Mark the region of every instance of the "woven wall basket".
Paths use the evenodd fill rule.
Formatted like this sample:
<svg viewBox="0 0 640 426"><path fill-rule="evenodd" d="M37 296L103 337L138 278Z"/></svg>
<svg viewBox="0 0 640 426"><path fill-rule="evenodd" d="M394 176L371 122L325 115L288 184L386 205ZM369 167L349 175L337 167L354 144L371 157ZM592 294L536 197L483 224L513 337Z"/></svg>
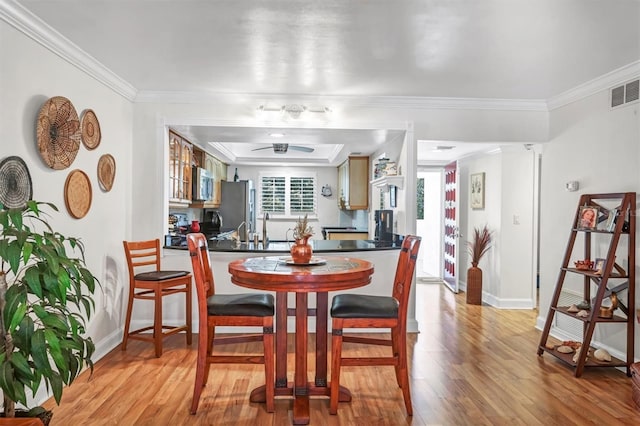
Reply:
<svg viewBox="0 0 640 426"><path fill-rule="evenodd" d="M88 177L83 171L76 169L69 173L65 183L64 195L65 199L65 203L68 211L71 216L78 219L84 217L88 212L90 208L92 200L92 190L90 181Z"/></svg>
<svg viewBox="0 0 640 426"><path fill-rule="evenodd" d="M77 113L71 102L66 98L59 96L51 98L44 103L40 110L37 121L37 137L38 149L43 160L50 167L57 170L68 168L73 162L77 154L80 145L81 135L80 124Z"/></svg>
<svg viewBox="0 0 640 426"><path fill-rule="evenodd" d="M31 177L26 164L20 157L15 156L11 156L4 159L0 162L0 203L7 208L22 208L26 206L27 201L32 200L33 191Z"/></svg>
<svg viewBox="0 0 640 426"><path fill-rule="evenodd" d="M82 139L83 143L87 149L92 150L96 148L100 144L101 138L101 132L100 125L96 116L93 110L89 109L84 111L83 116L82 114L81 129Z"/></svg>
<svg viewBox="0 0 640 426"><path fill-rule="evenodd" d="M106 192L110 191L113 185L114 180L115 176L116 166L115 159L109 154L105 154L100 157L97 170L98 178L99 183L102 189Z"/></svg>

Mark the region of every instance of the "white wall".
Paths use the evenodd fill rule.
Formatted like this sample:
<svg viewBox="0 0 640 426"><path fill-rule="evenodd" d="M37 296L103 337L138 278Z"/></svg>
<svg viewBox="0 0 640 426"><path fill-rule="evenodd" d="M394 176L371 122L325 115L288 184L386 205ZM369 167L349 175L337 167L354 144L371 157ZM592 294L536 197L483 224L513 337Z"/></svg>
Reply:
<svg viewBox="0 0 640 426"><path fill-rule="evenodd" d="M493 235L491 248L481 261L479 266L483 271L483 301L494 306L504 308L533 308L535 303L534 286L534 259L533 252L535 244L534 227L534 188L536 155L533 150L529 151L521 144L514 144L502 148L494 153L461 160L459 193L460 225L462 236L459 249L459 275L461 287L466 289L467 269L471 266L466 244L472 237L475 228L481 228L486 224ZM485 209L471 209L469 203L469 190L470 174L485 173Z"/></svg>
<svg viewBox="0 0 640 426"><path fill-rule="evenodd" d="M20 156L27 165L32 179L34 200L53 202L59 209L59 213L52 212L50 220L53 228L65 235L81 238L86 248L86 259L88 267L101 282L101 287L95 292L96 310L89 323L88 332L96 344L97 351L94 359L99 359L121 340L122 311L128 284L125 268L122 241L128 237L126 226L131 216L132 122L133 112L131 103L5 23L0 21L0 129L0 159L12 155ZM39 154L35 133L36 118L43 103L52 96L64 96L72 102L79 115L85 109L93 109L100 123L103 140L95 150L89 151L82 144L71 167L64 170L53 170L44 163ZM92 203L88 214L83 219L74 219L67 212L64 200L64 187L67 176L73 169L81 169L88 175L92 186ZM112 190L105 193L99 187L97 179L97 165L99 156L110 153L116 160L116 175Z"/></svg>
<svg viewBox="0 0 640 426"><path fill-rule="evenodd" d="M611 111L608 106L609 98L608 91L603 91L589 97L554 110L550 114L551 142L545 145L542 157L541 184L540 259L540 315L537 325L541 327L544 323L561 265L580 194L639 191L640 133L639 103L632 104ZM603 331L615 337L611 341L602 335L599 326L595 338L604 341L612 350L623 351L625 346L624 333L613 334L616 326ZM577 289L582 280L569 275L564 289ZM566 192L565 183L572 180L580 181L579 192ZM640 332L637 328L635 354L640 353Z"/></svg>

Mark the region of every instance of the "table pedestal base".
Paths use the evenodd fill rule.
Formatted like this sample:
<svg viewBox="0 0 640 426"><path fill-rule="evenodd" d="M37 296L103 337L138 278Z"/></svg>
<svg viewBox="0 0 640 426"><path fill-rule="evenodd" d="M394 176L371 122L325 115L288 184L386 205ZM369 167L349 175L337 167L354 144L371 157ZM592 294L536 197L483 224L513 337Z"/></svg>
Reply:
<svg viewBox="0 0 640 426"><path fill-rule="evenodd" d="M293 383L289 382L287 387L275 387L275 396L287 396L293 398L293 424L301 424L299 425L309 424L309 397L330 397L330 386L316 386L310 382L307 384L307 388L299 389L295 395ZM262 385L254 389L250 395L250 402L257 403L262 403L266 402L266 385ZM350 402L352 398L351 393L346 387L340 385L339 396L339 402Z"/></svg>

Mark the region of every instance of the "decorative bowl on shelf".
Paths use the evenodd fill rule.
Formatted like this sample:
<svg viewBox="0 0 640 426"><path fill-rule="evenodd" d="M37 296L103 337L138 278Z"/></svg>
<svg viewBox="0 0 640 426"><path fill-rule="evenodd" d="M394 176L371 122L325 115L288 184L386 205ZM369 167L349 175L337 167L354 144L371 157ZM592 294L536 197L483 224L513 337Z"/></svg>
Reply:
<svg viewBox="0 0 640 426"><path fill-rule="evenodd" d="M594 265L594 261L588 260L579 260L574 262L576 269L581 270L592 270Z"/></svg>

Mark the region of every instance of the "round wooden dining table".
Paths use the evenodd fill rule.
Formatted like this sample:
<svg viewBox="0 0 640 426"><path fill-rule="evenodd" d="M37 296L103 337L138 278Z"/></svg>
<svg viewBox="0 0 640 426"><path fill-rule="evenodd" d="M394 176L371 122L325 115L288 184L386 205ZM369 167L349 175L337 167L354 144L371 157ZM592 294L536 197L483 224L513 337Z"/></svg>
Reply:
<svg viewBox="0 0 640 426"><path fill-rule="evenodd" d="M314 396L330 396L330 385L327 381L327 348L328 292L352 289L370 284L374 268L371 262L355 258L332 256L313 257L308 265L292 264L291 258L275 256L240 259L230 262L228 269L233 283L246 288L276 292L276 384L268 383L253 390L250 397L250 402L265 402L265 386L275 385L275 396L293 396L293 424L308 424L310 420L309 411L309 397ZM307 373L307 358L308 316L316 316L316 373L314 383L309 383ZM287 372L287 318L291 315L295 315L295 370L293 383L288 383ZM340 394L340 402L347 402L351 400L350 392L341 385ZM288 309L287 296L289 292L296 293L295 309ZM316 293L316 309L308 307L308 293Z"/></svg>

